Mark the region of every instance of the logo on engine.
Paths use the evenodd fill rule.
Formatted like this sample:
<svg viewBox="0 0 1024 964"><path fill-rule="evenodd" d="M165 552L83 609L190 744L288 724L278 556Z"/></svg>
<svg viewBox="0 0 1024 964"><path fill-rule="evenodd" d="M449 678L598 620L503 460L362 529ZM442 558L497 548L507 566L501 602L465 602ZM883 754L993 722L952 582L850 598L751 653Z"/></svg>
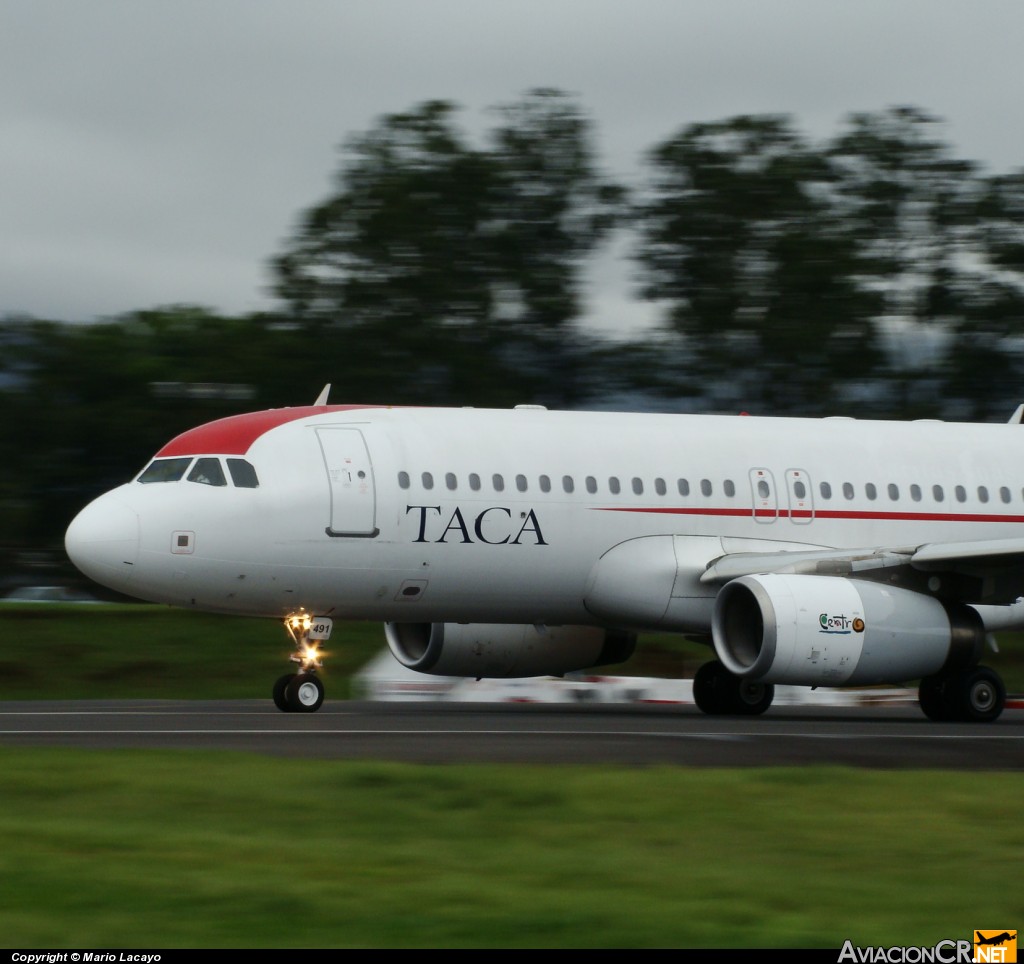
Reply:
<svg viewBox="0 0 1024 964"><path fill-rule="evenodd" d="M843 614L833 615L822 612L819 616L820 633L831 634L839 634L862 633L865 628L864 620L859 617L851 618Z"/></svg>

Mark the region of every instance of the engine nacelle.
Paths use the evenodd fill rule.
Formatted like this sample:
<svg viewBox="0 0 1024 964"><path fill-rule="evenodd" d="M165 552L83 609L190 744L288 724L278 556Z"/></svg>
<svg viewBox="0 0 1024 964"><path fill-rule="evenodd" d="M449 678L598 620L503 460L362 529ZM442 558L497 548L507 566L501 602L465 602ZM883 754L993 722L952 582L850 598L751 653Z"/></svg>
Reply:
<svg viewBox="0 0 1024 964"><path fill-rule="evenodd" d="M418 672L435 675L481 678L506 678L555 675L626 660L634 653L636 638L633 634L594 627L578 626L536 627L532 625L427 623L391 623L385 624L386 640L393 655L403 665Z"/></svg>
<svg viewBox="0 0 1024 964"><path fill-rule="evenodd" d="M739 578L725 585L716 599L712 627L715 650L721 663L735 675L764 682L824 686L865 685L917 679L943 671L975 665L984 646L984 629L980 615L968 606L946 604L922 594L871 582L824 576L768 574Z"/></svg>

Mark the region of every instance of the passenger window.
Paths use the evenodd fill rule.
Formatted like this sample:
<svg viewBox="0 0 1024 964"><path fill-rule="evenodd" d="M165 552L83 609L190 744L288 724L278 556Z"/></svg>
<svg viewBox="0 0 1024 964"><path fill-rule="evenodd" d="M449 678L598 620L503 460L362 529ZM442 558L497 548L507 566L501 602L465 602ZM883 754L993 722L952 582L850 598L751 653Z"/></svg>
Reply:
<svg viewBox="0 0 1024 964"><path fill-rule="evenodd" d="M546 493L551 491L551 482L549 476L545 475L541 475L539 478L539 482L540 490Z"/></svg>
<svg viewBox="0 0 1024 964"><path fill-rule="evenodd" d="M448 472L445 476L446 486L449 490L454 491L457 487L457 479L455 473Z"/></svg>
<svg viewBox="0 0 1024 964"><path fill-rule="evenodd" d="M875 500L877 497L877 491L876 486L872 483L866 483L865 488L865 494L869 500Z"/></svg>
<svg viewBox="0 0 1024 964"><path fill-rule="evenodd" d="M410 489L410 477L408 473L404 471L400 471L398 474L398 482L401 489Z"/></svg>
<svg viewBox="0 0 1024 964"><path fill-rule="evenodd" d="M758 496L762 499L767 499L770 495L770 487L766 480L760 479L757 483L757 488Z"/></svg>
<svg viewBox="0 0 1024 964"><path fill-rule="evenodd" d="M574 481L572 477L568 475L562 477L562 485L564 492L571 495L574 491Z"/></svg>
<svg viewBox="0 0 1024 964"><path fill-rule="evenodd" d="M944 492L942 486L935 484L932 489L933 497L936 502L942 502L944 499Z"/></svg>
<svg viewBox="0 0 1024 964"><path fill-rule="evenodd" d="M517 474L515 478L517 490L520 492L527 492L527 480L525 475Z"/></svg>
<svg viewBox="0 0 1024 964"><path fill-rule="evenodd" d="M845 499L850 500L854 500L854 488L852 484L848 482L844 482L842 488L843 494Z"/></svg>
<svg viewBox="0 0 1024 964"><path fill-rule="evenodd" d="M494 474L492 477L492 483L493 487L496 492L504 492L504 482L502 474Z"/></svg>
<svg viewBox="0 0 1024 964"><path fill-rule="evenodd" d="M725 496L731 498L735 496L735 486L732 480L725 480L723 486Z"/></svg>
<svg viewBox="0 0 1024 964"><path fill-rule="evenodd" d="M687 479L679 478L677 484L677 486L680 496L689 496L690 492L690 487Z"/></svg>
<svg viewBox="0 0 1024 964"><path fill-rule="evenodd" d="M429 472L423 472L421 478L423 488L428 490L432 489L434 484L432 474Z"/></svg>
<svg viewBox="0 0 1024 964"><path fill-rule="evenodd" d="M663 496L667 494L667 488L665 480L662 478L655 478L655 490L658 495Z"/></svg>
<svg viewBox="0 0 1024 964"><path fill-rule="evenodd" d="M961 485L957 485L954 491L956 500L961 503L966 502L967 496L965 487Z"/></svg>
<svg viewBox="0 0 1024 964"><path fill-rule="evenodd" d="M1000 496L1002 503L1009 504L1011 500L1011 494L1009 489L1005 486L1000 488Z"/></svg>
<svg viewBox="0 0 1024 964"><path fill-rule="evenodd" d="M910 487L910 495L913 501L920 502L922 498L922 490L918 484L912 484Z"/></svg>
<svg viewBox="0 0 1024 964"><path fill-rule="evenodd" d="M978 498L981 503L987 503L989 500L989 496L987 488L984 486L979 486L977 491L978 493Z"/></svg>
<svg viewBox="0 0 1024 964"><path fill-rule="evenodd" d="M591 494L596 494L598 489L596 478L592 476L587 476L585 481L587 492Z"/></svg>
<svg viewBox="0 0 1024 964"><path fill-rule="evenodd" d="M899 490L897 484L889 483L887 487L888 495L891 501L897 501L899 498Z"/></svg>
<svg viewBox="0 0 1024 964"><path fill-rule="evenodd" d="M219 458L198 458L188 477L188 481L214 486L226 486L227 482Z"/></svg>
<svg viewBox="0 0 1024 964"><path fill-rule="evenodd" d="M620 483L618 477L610 477L608 483L610 492L616 495L620 493L621 489Z"/></svg>
<svg viewBox="0 0 1024 964"><path fill-rule="evenodd" d="M238 458L227 458L227 464L233 483L236 487L251 488L259 488L259 483L255 468L247 460Z"/></svg>
<svg viewBox="0 0 1024 964"><path fill-rule="evenodd" d="M632 490L634 494L639 495L643 495L644 488L642 480L635 476L632 480Z"/></svg>
<svg viewBox="0 0 1024 964"><path fill-rule="evenodd" d="M182 478L192 461L192 457L183 457L181 458L157 459L150 463L138 478L139 482L144 484L164 482L177 482Z"/></svg>
<svg viewBox="0 0 1024 964"><path fill-rule="evenodd" d="M481 483L480 476L476 473L470 473L468 477L470 489L473 491L479 491L481 488Z"/></svg>
<svg viewBox="0 0 1024 964"><path fill-rule="evenodd" d="M799 480L795 480L793 483L793 493L798 500L802 500L806 499L806 487L803 481Z"/></svg>
<svg viewBox="0 0 1024 964"><path fill-rule="evenodd" d="M713 490L712 483L707 479L702 479L700 483L700 488L703 495L707 497L712 495Z"/></svg>
<svg viewBox="0 0 1024 964"><path fill-rule="evenodd" d="M821 496L825 500L831 499L832 493L830 482L821 482L819 487Z"/></svg>

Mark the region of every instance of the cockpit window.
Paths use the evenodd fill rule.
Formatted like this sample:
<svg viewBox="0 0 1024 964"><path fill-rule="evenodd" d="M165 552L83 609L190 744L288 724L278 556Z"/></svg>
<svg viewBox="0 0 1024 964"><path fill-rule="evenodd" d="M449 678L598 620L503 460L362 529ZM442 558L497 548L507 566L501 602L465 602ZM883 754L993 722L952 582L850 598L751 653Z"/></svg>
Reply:
<svg viewBox="0 0 1024 964"><path fill-rule="evenodd" d="M216 486L225 486L227 482L219 459L211 457L198 458L188 477L187 481Z"/></svg>
<svg viewBox="0 0 1024 964"><path fill-rule="evenodd" d="M254 467L246 459L232 458L227 458L227 463L232 480L236 487L253 488L257 488L259 484L258 478Z"/></svg>
<svg viewBox="0 0 1024 964"><path fill-rule="evenodd" d="M181 479L192 461L191 457L156 459L142 472L137 480L141 483L177 482Z"/></svg>

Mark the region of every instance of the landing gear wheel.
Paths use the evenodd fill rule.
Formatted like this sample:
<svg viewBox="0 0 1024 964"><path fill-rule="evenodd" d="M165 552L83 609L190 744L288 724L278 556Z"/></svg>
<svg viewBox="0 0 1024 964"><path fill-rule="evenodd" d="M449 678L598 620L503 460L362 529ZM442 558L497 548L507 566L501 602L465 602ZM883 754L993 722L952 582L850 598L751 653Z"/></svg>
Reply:
<svg viewBox="0 0 1024 964"><path fill-rule="evenodd" d="M735 711L741 715L761 715L771 706L774 696L774 685L739 678L735 698Z"/></svg>
<svg viewBox="0 0 1024 964"><path fill-rule="evenodd" d="M291 712L291 707L288 703L286 696L286 691L288 686L296 676L298 674L285 674L276 681L273 688L273 700L278 709L284 712Z"/></svg>
<svg viewBox="0 0 1024 964"><path fill-rule="evenodd" d="M942 722L950 721L969 722L992 722L1000 716L1005 704L1005 687L998 673L988 667L978 666L966 672L922 678L919 690L919 700L922 711L932 720Z"/></svg>
<svg viewBox="0 0 1024 964"><path fill-rule="evenodd" d="M937 722L946 722L951 721L956 717L947 692L947 687L950 683L950 679L942 676L930 676L922 679L919 688L919 704L921 709L930 720Z"/></svg>
<svg viewBox="0 0 1024 964"><path fill-rule="evenodd" d="M730 687L729 675L721 663L716 660L704 664L698 669L693 681L693 699L698 708L707 715L720 715L728 712L728 691Z"/></svg>
<svg viewBox="0 0 1024 964"><path fill-rule="evenodd" d="M298 672L279 677L273 688L274 703L282 712L314 712L319 709L324 699L324 687L316 674L323 666L324 651L320 648L322 642L328 639L331 633L332 621L330 617L313 615L303 608L284 616L284 625L295 647L295 651L289 656L289 660L298 667Z"/></svg>
<svg viewBox="0 0 1024 964"><path fill-rule="evenodd" d="M285 699L290 710L294 712L314 712L319 709L324 699L324 689L323 685L317 676L310 674L297 674L288 684L285 690Z"/></svg>
<svg viewBox="0 0 1024 964"><path fill-rule="evenodd" d="M774 685L742 679L729 672L720 661L715 660L701 666L696 673L693 683L694 701L700 710L709 715L759 715L765 712L771 704L774 696Z"/></svg>
<svg viewBox="0 0 1024 964"><path fill-rule="evenodd" d="M999 675L993 670L987 667L980 666L963 675L958 681L957 701L958 718L967 722L992 722L1000 716L1005 704L1005 687Z"/></svg>

